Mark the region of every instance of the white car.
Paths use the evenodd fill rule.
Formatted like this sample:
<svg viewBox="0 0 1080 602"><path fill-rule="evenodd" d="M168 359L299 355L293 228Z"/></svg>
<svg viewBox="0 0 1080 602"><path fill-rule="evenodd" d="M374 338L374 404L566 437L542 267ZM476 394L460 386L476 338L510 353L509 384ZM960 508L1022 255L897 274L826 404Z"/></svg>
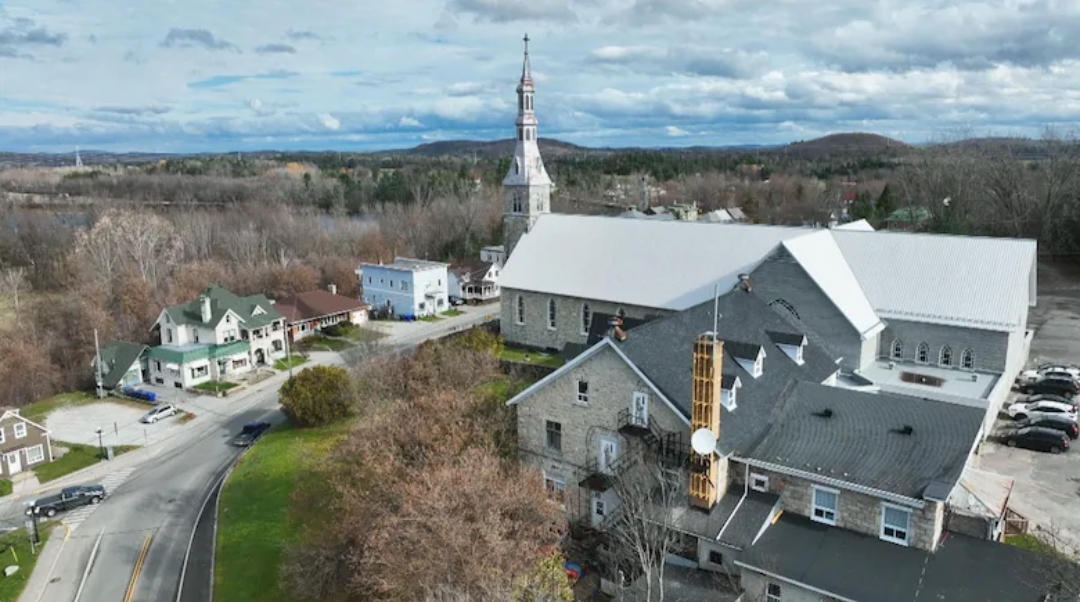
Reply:
<svg viewBox="0 0 1080 602"><path fill-rule="evenodd" d="M1080 381L1080 368L1072 366L1055 364L1042 364L1035 369L1022 371L1016 378L1017 384L1033 384L1044 378L1056 378L1071 379L1075 381Z"/></svg>
<svg viewBox="0 0 1080 602"><path fill-rule="evenodd" d="M1007 412L1011 418L1019 420L1027 418L1034 420L1039 420L1048 416L1066 417L1073 421L1077 421L1077 411L1073 405L1052 401L1037 401L1035 402L1020 402L1012 404L1007 408Z"/></svg>
<svg viewBox="0 0 1080 602"><path fill-rule="evenodd" d="M146 424L152 424L161 419L175 415L179 412L178 408L172 404L162 404L155 407L142 417L140 421Z"/></svg>

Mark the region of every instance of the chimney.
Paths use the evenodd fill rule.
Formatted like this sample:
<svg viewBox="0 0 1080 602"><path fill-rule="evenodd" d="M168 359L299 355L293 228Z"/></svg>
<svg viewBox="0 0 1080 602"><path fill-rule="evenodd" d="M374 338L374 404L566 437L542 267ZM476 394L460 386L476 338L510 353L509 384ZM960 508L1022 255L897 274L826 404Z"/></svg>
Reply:
<svg viewBox="0 0 1080 602"><path fill-rule="evenodd" d="M690 428L692 433L702 428L708 428L719 440L721 424L721 399L723 342L716 340L714 333L709 332L699 335L694 345L692 372L692 411ZM691 450L691 464L689 493L691 505L709 511L726 490L726 470L721 481L720 460L713 454L706 458Z"/></svg>
<svg viewBox="0 0 1080 602"><path fill-rule="evenodd" d="M330 293L336 295L337 293L337 285L332 283L328 285L328 289Z"/></svg>
<svg viewBox="0 0 1080 602"><path fill-rule="evenodd" d="M201 317L202 323L207 324L211 321L212 316L211 299L205 292L199 298L201 309Z"/></svg>
<svg viewBox="0 0 1080 602"><path fill-rule="evenodd" d="M746 292L752 292L752 286L749 274L743 273L738 275L739 281L739 288Z"/></svg>
<svg viewBox="0 0 1080 602"><path fill-rule="evenodd" d="M622 329L623 321L619 316L613 316L608 319L608 327L607 336L619 341L625 341L627 337L626 332Z"/></svg>

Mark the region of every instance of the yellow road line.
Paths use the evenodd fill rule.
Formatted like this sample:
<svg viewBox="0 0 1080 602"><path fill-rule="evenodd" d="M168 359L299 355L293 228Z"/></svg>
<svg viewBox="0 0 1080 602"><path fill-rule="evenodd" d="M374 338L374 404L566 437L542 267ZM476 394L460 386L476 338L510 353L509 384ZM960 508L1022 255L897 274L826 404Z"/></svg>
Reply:
<svg viewBox="0 0 1080 602"><path fill-rule="evenodd" d="M130 602L133 598L138 580L142 569L153 537L153 533L149 533L146 538L138 556L124 597L122 602Z"/></svg>

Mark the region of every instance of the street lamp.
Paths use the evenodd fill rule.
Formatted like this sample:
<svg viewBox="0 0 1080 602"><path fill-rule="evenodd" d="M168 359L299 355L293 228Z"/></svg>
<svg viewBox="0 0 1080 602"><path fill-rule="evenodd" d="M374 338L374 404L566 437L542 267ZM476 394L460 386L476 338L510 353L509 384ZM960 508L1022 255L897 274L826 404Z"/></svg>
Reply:
<svg viewBox="0 0 1080 602"><path fill-rule="evenodd" d="M99 457L103 459L105 458L103 442L102 436L103 432L102 428L98 427L96 431L99 441Z"/></svg>

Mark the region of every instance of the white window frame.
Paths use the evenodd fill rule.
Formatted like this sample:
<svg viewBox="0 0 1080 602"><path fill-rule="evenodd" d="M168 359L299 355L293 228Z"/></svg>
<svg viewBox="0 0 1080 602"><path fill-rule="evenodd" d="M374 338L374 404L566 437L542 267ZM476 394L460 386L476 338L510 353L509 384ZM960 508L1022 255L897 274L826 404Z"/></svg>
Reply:
<svg viewBox="0 0 1080 602"><path fill-rule="evenodd" d="M756 378L760 377L763 373L763 354L759 354L755 360L753 366L753 377Z"/></svg>
<svg viewBox="0 0 1080 602"><path fill-rule="evenodd" d="M575 402L582 405L588 405L589 393L589 385L587 380L581 379L576 379ZM584 385L584 392L582 392L582 385Z"/></svg>
<svg viewBox="0 0 1080 602"><path fill-rule="evenodd" d="M778 583L767 581L765 585L765 602L782 602L782 586ZM776 594L773 593L774 587Z"/></svg>
<svg viewBox="0 0 1080 602"><path fill-rule="evenodd" d="M16 422L13 426L13 432L16 439L20 439L26 437L27 433L27 426L25 422Z"/></svg>
<svg viewBox="0 0 1080 602"><path fill-rule="evenodd" d="M882 502L881 506L879 535L882 540L900 545L909 546L912 534L912 523L913 513L911 509L903 506ZM886 509L891 509L905 513L907 516L907 525L904 530L905 538L902 539L893 535L886 534L886 528L898 530L895 526L887 526L885 522Z"/></svg>
<svg viewBox="0 0 1080 602"><path fill-rule="evenodd" d="M557 306L554 298L549 298L547 305L547 329L553 331L557 329Z"/></svg>
<svg viewBox="0 0 1080 602"><path fill-rule="evenodd" d="M810 517L813 521L833 526L835 527L839 513L839 505L840 491L835 489L815 485L811 486L811 506ZM817 496L818 492L833 495L835 500L835 508L830 509L824 506L819 506L817 502ZM820 508L822 516L816 515ZM831 518L826 514L831 513Z"/></svg>
<svg viewBox="0 0 1080 602"><path fill-rule="evenodd" d="M43 444L38 444L38 445L30 447L24 449L27 464L29 465L39 463L45 461L45 456ZM35 450L38 455L37 459L31 459L31 450Z"/></svg>
<svg viewBox="0 0 1080 602"><path fill-rule="evenodd" d="M892 341L890 349L890 358L896 360L902 360L903 356L904 344L902 340L897 338Z"/></svg>
<svg viewBox="0 0 1080 602"><path fill-rule="evenodd" d="M543 474L543 482L545 490L556 502L562 504L565 498L566 486L565 477L560 474L550 473L544 469Z"/></svg>
<svg viewBox="0 0 1080 602"><path fill-rule="evenodd" d="M750 473L750 482L749 486L751 490L766 493L769 491L769 477L766 475L758 473Z"/></svg>
<svg viewBox="0 0 1080 602"><path fill-rule="evenodd" d="M0 427L0 443L4 443L6 440L6 435L4 430L3 427Z"/></svg>
<svg viewBox="0 0 1080 602"><path fill-rule="evenodd" d="M526 322L525 317L525 305L523 296L519 293L515 298L515 305L514 309L515 313L514 317L516 325L525 325Z"/></svg>
<svg viewBox="0 0 1080 602"><path fill-rule="evenodd" d="M951 346L947 345L943 345L939 351L939 356L938 361L939 365L952 368L954 357Z"/></svg>
<svg viewBox="0 0 1080 602"><path fill-rule="evenodd" d="M975 358L974 351L970 348L966 348L962 351L961 355L960 368L966 370L974 370Z"/></svg>
<svg viewBox="0 0 1080 602"><path fill-rule="evenodd" d="M581 325L582 327L581 334L586 335L588 334L591 328L592 318L592 312L589 305L586 301L582 306L581 313Z"/></svg>
<svg viewBox="0 0 1080 602"><path fill-rule="evenodd" d="M721 402L722 406L730 411L737 409L737 391L739 387L737 383L732 386L732 389L722 389L721 398Z"/></svg>
<svg viewBox="0 0 1080 602"><path fill-rule="evenodd" d="M929 364L929 345L924 342L920 342L916 349L916 354L915 359L917 363L924 364Z"/></svg>

